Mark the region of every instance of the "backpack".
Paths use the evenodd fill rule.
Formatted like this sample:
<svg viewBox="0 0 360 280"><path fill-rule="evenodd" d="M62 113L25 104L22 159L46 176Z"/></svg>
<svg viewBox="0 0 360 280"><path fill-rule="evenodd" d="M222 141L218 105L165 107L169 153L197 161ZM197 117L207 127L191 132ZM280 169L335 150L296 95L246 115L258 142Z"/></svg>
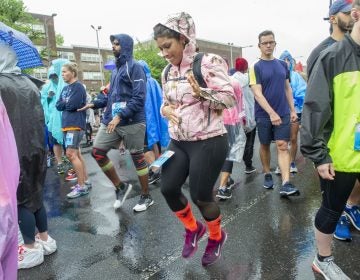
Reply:
<svg viewBox="0 0 360 280"><path fill-rule="evenodd" d="M204 55L204 53L200 52L195 55L192 67L192 69L194 76L200 87L205 88L207 87L205 80L203 78L201 71L201 62ZM165 67L164 74L165 82L169 81L168 76L169 72L172 65L170 64L169 64ZM178 78L174 79L169 79L172 80L178 80L187 79L185 78Z"/></svg>

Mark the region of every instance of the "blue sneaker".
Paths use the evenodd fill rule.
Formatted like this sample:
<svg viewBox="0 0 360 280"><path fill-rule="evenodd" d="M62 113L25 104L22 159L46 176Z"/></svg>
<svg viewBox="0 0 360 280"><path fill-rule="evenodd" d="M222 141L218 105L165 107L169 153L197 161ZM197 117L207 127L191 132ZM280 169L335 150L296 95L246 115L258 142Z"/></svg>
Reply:
<svg viewBox="0 0 360 280"><path fill-rule="evenodd" d="M280 195L281 197L285 197L293 195L299 195L300 193L298 189L293 185L289 182L287 182L281 186L280 191Z"/></svg>
<svg viewBox="0 0 360 280"><path fill-rule="evenodd" d="M264 182L263 187L267 189L272 189L274 185L273 183L273 179L271 174L270 173L266 173L264 176Z"/></svg>
<svg viewBox="0 0 360 280"><path fill-rule="evenodd" d="M346 215L349 219L355 228L360 231L360 211L358 206L352 206L351 208L347 207L346 206L344 210Z"/></svg>
<svg viewBox="0 0 360 280"><path fill-rule="evenodd" d="M346 215L342 215L339 220L337 224L336 229L334 235L335 238L342 241L351 241L352 239L352 237L350 231L350 222Z"/></svg>

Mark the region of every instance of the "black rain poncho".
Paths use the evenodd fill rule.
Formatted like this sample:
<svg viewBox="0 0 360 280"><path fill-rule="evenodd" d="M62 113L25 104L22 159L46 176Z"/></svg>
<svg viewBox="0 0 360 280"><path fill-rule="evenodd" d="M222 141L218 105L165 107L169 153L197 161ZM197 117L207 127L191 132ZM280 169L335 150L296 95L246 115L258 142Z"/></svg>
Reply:
<svg viewBox="0 0 360 280"><path fill-rule="evenodd" d="M39 89L25 76L21 75L20 69L16 66L17 62L16 54L6 45L0 43L0 95L6 108L15 137L17 146L20 165L20 181L17 192L18 205L24 206L34 212L42 206L42 191L46 173L46 152L44 142L44 115L40 100Z"/></svg>

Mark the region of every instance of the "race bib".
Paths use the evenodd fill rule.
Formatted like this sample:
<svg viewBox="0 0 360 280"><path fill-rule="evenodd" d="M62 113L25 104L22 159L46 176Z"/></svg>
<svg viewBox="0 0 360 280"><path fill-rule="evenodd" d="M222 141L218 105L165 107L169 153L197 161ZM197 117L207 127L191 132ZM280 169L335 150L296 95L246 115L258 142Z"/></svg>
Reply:
<svg viewBox="0 0 360 280"><path fill-rule="evenodd" d="M157 159L148 167L160 167L168 160L173 156L175 152L170 150L165 151L158 159Z"/></svg>
<svg viewBox="0 0 360 280"><path fill-rule="evenodd" d="M66 147L70 145L74 145L73 144L74 133L67 133L66 136L65 141L65 145Z"/></svg>

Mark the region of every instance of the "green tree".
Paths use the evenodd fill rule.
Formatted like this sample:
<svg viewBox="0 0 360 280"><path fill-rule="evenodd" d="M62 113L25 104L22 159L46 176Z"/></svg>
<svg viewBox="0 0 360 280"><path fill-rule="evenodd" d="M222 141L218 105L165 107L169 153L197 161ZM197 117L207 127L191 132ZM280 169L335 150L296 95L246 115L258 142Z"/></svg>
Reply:
<svg viewBox="0 0 360 280"><path fill-rule="evenodd" d="M134 55L135 59L140 60L144 60L149 65L151 72L152 77L155 79L161 84L161 75L162 71L167 64L166 60L160 56L158 54L159 50L155 45L154 43L142 43L138 42L138 43L135 47L134 51Z"/></svg>
<svg viewBox="0 0 360 280"><path fill-rule="evenodd" d="M28 35L31 40L35 40L41 38L42 34L40 32L33 30L32 25L39 22L26 12L26 8L21 0L0 0L0 21L11 27Z"/></svg>
<svg viewBox="0 0 360 280"><path fill-rule="evenodd" d="M39 20L32 17L27 11L27 9L22 0L0 0L0 21L13 28L17 30L26 34L34 44L39 45L44 40L45 36L41 31L37 31L34 27L35 24L42 24ZM64 42L64 37L60 34L56 34L56 41L57 45L61 46ZM45 47L40 53L40 55L43 59L47 57L48 51ZM56 53L52 55L56 57Z"/></svg>
<svg viewBox="0 0 360 280"><path fill-rule="evenodd" d="M63 46L64 42L64 37L60 34L56 34L56 46Z"/></svg>

